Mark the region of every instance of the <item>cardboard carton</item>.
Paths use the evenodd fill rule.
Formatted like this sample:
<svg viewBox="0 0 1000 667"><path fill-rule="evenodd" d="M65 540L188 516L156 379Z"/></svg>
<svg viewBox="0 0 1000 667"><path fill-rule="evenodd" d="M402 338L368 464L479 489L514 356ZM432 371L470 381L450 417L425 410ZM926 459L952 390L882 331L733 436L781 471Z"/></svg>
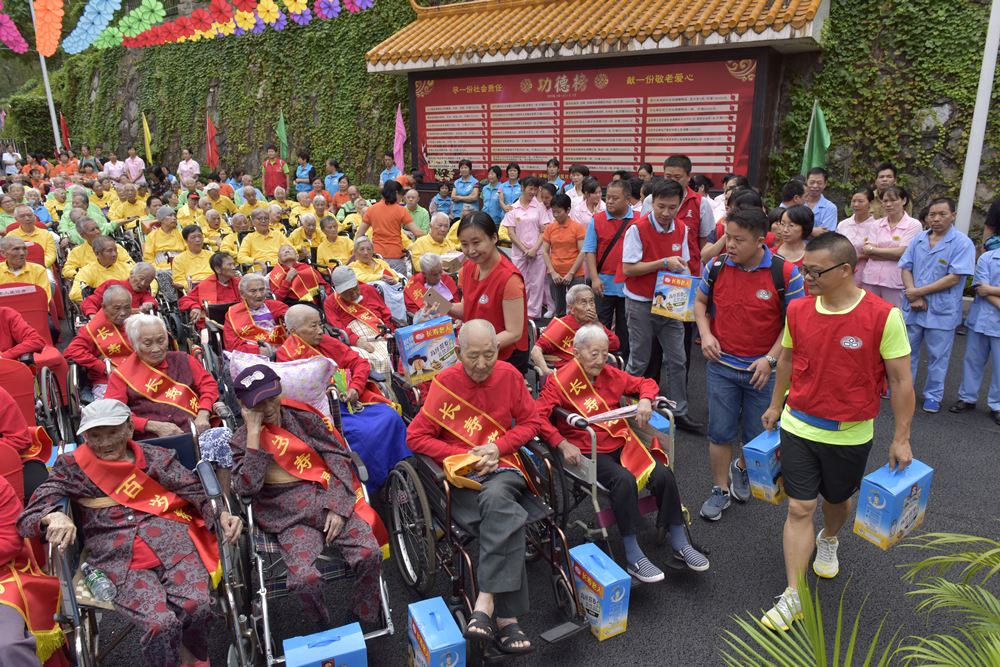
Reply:
<svg viewBox="0 0 1000 667"><path fill-rule="evenodd" d="M466 643L462 633L443 599L438 597L411 604L408 610L409 662L410 667L464 667L466 663L465 649Z"/></svg>
<svg viewBox="0 0 1000 667"><path fill-rule="evenodd" d="M695 322L694 308L697 292L700 282L699 278L687 275L670 273L665 270L660 270L657 275L653 298L651 313L686 322Z"/></svg>
<svg viewBox="0 0 1000 667"><path fill-rule="evenodd" d="M770 432L765 431L748 444L744 445L743 449L751 490L753 496L774 504L780 504L786 497L782 475L780 445L780 429Z"/></svg>
<svg viewBox="0 0 1000 667"><path fill-rule="evenodd" d="M461 270L465 258L463 253L459 251L452 251L441 254L441 256L443 267L445 272L450 274L457 273Z"/></svg>
<svg viewBox="0 0 1000 667"><path fill-rule="evenodd" d="M582 605L591 623L592 634L601 641L622 633L626 630L631 581L630 576L596 545L589 543L572 548L570 552L573 563L573 576Z"/></svg>
<svg viewBox="0 0 1000 667"><path fill-rule="evenodd" d="M886 550L923 522L934 469L915 459L904 471L890 471L888 465L866 476L862 482L853 532Z"/></svg>
<svg viewBox="0 0 1000 667"><path fill-rule="evenodd" d="M407 381L412 384L419 384L430 380L439 372L449 367L458 361L456 338L452 318L445 316L441 316L433 319L396 330L395 335L403 364Z"/></svg>
<svg viewBox="0 0 1000 667"><path fill-rule="evenodd" d="M290 638L283 641L283 647L286 667L367 667L367 652L364 638L359 622L307 636Z"/></svg>

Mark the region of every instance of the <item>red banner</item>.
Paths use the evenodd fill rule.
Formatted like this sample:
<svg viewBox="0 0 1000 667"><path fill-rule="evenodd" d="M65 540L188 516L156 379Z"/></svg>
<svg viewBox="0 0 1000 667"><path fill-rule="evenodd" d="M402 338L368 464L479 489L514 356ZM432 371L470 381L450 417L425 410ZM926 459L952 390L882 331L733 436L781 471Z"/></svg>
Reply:
<svg viewBox="0 0 1000 667"><path fill-rule="evenodd" d="M658 65L426 80L415 79L416 125L421 170L430 178L444 168L456 175L460 158L473 161L475 177L483 179L489 166L518 162L524 174L545 174L547 160L559 158L564 179L572 162L584 163L602 183L607 183L615 170L624 169L635 173L642 162L649 162L659 174L666 156L683 153L692 159L694 173L709 175L718 185L726 172L747 173L757 61L743 60Z"/></svg>

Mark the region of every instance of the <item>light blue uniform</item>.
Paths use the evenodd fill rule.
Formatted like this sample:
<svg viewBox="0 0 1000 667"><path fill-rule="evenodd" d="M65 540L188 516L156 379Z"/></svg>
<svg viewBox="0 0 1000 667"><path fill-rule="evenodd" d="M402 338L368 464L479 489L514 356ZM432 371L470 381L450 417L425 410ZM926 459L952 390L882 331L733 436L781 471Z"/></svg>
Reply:
<svg viewBox="0 0 1000 667"><path fill-rule="evenodd" d="M924 388L924 399L940 403L943 397L944 384L954 340L955 329L962 321L962 295L965 285L965 279L949 289L924 296L928 310L912 310L908 300L903 298L902 309L911 348L911 370L915 378L920 356L920 344L926 340L929 360L927 376ZM900 269L912 271L915 287L923 287L949 275L967 276L975 273L975 245L966 235L952 227L934 248L930 247L930 230L919 233L909 245L898 263Z"/></svg>
<svg viewBox="0 0 1000 667"><path fill-rule="evenodd" d="M819 199L815 207L811 209L814 215L815 227L823 227L830 231L835 231L838 223L838 213L836 205L831 202L821 194Z"/></svg>
<svg viewBox="0 0 1000 667"><path fill-rule="evenodd" d="M499 199L500 183L498 182L496 186L491 185L488 183L481 188L482 204L482 210L489 214L496 224L500 225L504 217L504 213L499 204Z"/></svg>
<svg viewBox="0 0 1000 667"><path fill-rule="evenodd" d="M967 344L959 396L966 403L976 403L987 363L992 353L993 373L987 399L990 410L1000 410L1000 309L982 297L977 295L971 307L966 323L968 330ZM995 287L1000 286L1000 249L984 253L980 258L977 265L974 278L974 284L987 284Z"/></svg>
<svg viewBox="0 0 1000 667"><path fill-rule="evenodd" d="M454 186L456 195L464 197L471 195L474 189L479 186L479 181L470 175L465 179L455 179ZM451 214L453 219L461 216L463 208L467 204L472 206L476 209L480 208L477 201L470 202L466 201L461 202L457 201L453 201Z"/></svg>
<svg viewBox="0 0 1000 667"><path fill-rule="evenodd" d="M557 176L555 180L547 181L556 187L557 193L558 194L563 192L563 187L566 185L567 181Z"/></svg>
<svg viewBox="0 0 1000 667"><path fill-rule="evenodd" d="M509 180L501 183L500 188L504 197L504 202L507 206L511 206L522 194L522 190L518 181Z"/></svg>
<svg viewBox="0 0 1000 667"><path fill-rule="evenodd" d="M606 263L602 268L606 271L612 269L611 273L601 272L599 276L604 286L603 292L605 296L618 297L624 298L624 283L615 283L615 272L618 266L610 266ZM583 253L597 253L598 245L598 234L592 217L586 228ZM608 213L608 220L620 221L633 218L633 211L630 206L622 219L614 218ZM602 257L597 256L594 263L599 263Z"/></svg>
<svg viewBox="0 0 1000 667"><path fill-rule="evenodd" d="M332 175L327 174L324 179L325 190L332 195L331 196L339 192L339 181L344 175L344 173L339 171Z"/></svg>
<svg viewBox="0 0 1000 667"><path fill-rule="evenodd" d="M388 181L395 179L402 174L399 168L393 165L391 169L383 170L380 175L380 187L384 185Z"/></svg>

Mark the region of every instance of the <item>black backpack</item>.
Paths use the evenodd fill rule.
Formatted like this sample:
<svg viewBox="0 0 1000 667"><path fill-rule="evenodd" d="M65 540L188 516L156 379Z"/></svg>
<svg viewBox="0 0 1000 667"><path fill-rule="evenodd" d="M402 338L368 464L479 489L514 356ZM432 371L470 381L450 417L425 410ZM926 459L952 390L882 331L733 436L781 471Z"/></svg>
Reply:
<svg viewBox="0 0 1000 667"><path fill-rule="evenodd" d="M784 276L785 259L777 255L772 255L772 262L770 268L771 277L777 293L782 320L786 317L786 306L784 298L786 287ZM706 279L708 286L708 309L710 313L713 306L713 298L714 284L719 274L725 265L729 254L722 254L717 257Z"/></svg>

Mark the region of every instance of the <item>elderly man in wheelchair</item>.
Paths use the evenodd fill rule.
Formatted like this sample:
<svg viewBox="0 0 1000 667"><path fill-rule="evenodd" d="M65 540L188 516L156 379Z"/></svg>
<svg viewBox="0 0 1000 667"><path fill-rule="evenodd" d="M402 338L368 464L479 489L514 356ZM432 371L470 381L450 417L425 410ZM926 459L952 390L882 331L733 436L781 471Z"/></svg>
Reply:
<svg viewBox="0 0 1000 667"><path fill-rule="evenodd" d="M304 611L325 630L340 624L332 621L323 596L323 579L315 563L326 544L335 543L355 575L346 623L358 620L374 623L380 618L380 574L382 551L370 525L355 509L356 499L350 453L331 423L312 406L283 398L280 377L269 367L261 364L247 367L234 379L234 386L245 423L235 434L231 442L234 449L233 487L238 495L251 497L254 520L261 530L277 537L288 572L287 585L297 595Z"/></svg>
<svg viewBox="0 0 1000 667"><path fill-rule="evenodd" d="M529 609L527 577L525 567L525 525L528 512L517 502L522 494L529 492L529 484L517 451L537 434L542 423L520 373L507 362L498 361L496 331L485 319L466 322L459 337L461 362L437 374L423 407L408 428L408 445L414 453L427 455L446 471L451 485L451 516L478 535L480 546L478 572L479 592L465 635L468 640L493 642L502 653L521 654L535 650L517 622ZM499 629L494 639L493 616Z"/></svg>
<svg viewBox="0 0 1000 667"><path fill-rule="evenodd" d="M642 525L638 492L647 487L656 500L658 511L658 542L662 542L669 531L674 558L683 561L691 570L702 571L709 569L709 561L688 542L677 484L672 471L667 466L667 456L656 439L647 450L624 418L596 424L597 444L597 481L611 492L611 504L624 542L628 573L644 583L660 582L665 576L641 550L637 542L636 532ZM641 429L652 417L652 402L659 390L655 380L634 377L608 364L608 336L600 324L588 324L578 328L573 343L574 359L549 376L536 406L542 419L542 437L557 448L569 465L580 465L582 448L591 457L591 444L588 432L571 427L562 419L556 428L549 420L555 408L560 407L584 417L600 414L617 407L621 396L638 394L640 398L634 421Z"/></svg>
<svg viewBox="0 0 1000 667"><path fill-rule="evenodd" d="M82 510L82 526L89 562L104 571L116 587L115 610L146 632L141 641L143 657L154 667L208 666L208 640L216 614L216 604L209 592L221 569L215 531L234 545L242 530L242 521L223 510L215 527L211 504L196 474L181 464L175 452L132 440L134 430L130 408L118 400L104 399L84 407L79 431L87 443L58 458L47 481L38 488L17 523L18 532L25 538L45 538L62 551L75 542L77 527L60 504L67 497Z"/></svg>

